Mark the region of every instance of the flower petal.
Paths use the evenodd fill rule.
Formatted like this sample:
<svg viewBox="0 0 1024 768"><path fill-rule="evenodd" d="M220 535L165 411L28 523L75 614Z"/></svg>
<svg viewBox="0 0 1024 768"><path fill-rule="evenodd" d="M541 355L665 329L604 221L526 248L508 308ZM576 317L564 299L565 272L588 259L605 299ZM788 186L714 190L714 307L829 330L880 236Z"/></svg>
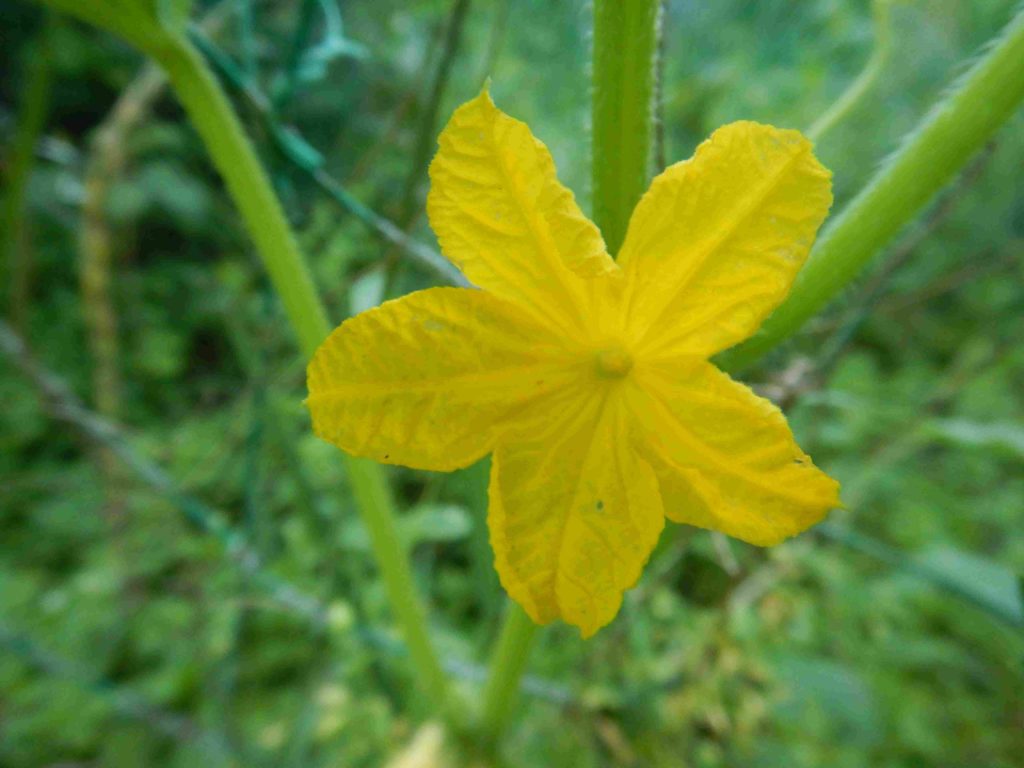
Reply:
<svg viewBox="0 0 1024 768"><path fill-rule="evenodd" d="M580 211L571 192L557 181L555 165L546 146L532 135L527 125L498 111L486 90L476 98L458 108L439 138L439 150L430 167L431 187L427 202L428 216L444 253L474 284L522 306L532 314L578 332L587 327L580 309L586 298L585 282L579 277L618 273L618 268L607 254L599 231Z"/></svg>
<svg viewBox="0 0 1024 768"><path fill-rule="evenodd" d="M750 122L738 122L720 128L698 148L691 160L674 164L656 178L635 209L618 262L627 274L631 330L646 337L650 349L671 349L707 357L750 336L785 296L807 256L817 231L832 204L830 174L813 156L811 143L798 132Z"/></svg>
<svg viewBox="0 0 1024 768"><path fill-rule="evenodd" d="M316 434L352 454L422 469L449 470L468 465L492 450L496 436L514 420L519 409L547 393L564 388L577 373L570 372L561 344L512 305L476 289L434 288L391 301L347 320L320 346L308 368L309 405Z"/></svg>
<svg viewBox="0 0 1024 768"><path fill-rule="evenodd" d="M494 454L490 490L489 524L497 569L504 587L538 624L560 618L579 627L584 637L589 637L618 613L624 591L635 584L663 526L663 514L654 472L633 448L618 383L595 389L590 398L548 403L529 420L535 426L500 444Z"/></svg>
<svg viewBox="0 0 1024 768"><path fill-rule="evenodd" d="M819 470L797 445L780 410L705 361L688 362L670 373L649 368L638 372L637 385L629 391L631 410L644 428L644 441L659 478L666 514L673 521L716 530L759 546L773 545L819 522L830 509L839 505L837 482Z"/></svg>

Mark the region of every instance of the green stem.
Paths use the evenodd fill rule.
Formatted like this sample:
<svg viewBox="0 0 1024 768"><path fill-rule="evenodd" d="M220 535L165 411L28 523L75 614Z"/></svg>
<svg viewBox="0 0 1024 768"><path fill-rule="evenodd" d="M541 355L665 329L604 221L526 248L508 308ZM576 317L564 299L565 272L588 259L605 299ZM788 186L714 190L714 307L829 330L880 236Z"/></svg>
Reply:
<svg viewBox="0 0 1024 768"><path fill-rule="evenodd" d="M594 29L592 73L592 166L594 189L594 217L611 252L617 251L624 238L630 215L648 183L653 122L653 104L660 0L594 0ZM480 733L485 752L493 755L512 712L520 682L537 628L518 605L510 602L491 663L489 680L485 691Z"/></svg>
<svg viewBox="0 0 1024 768"><path fill-rule="evenodd" d="M415 589L412 572L406 549L399 534L392 512L393 504L389 488L379 466L367 460L347 456L348 474L356 501L363 513L363 521L369 531L378 567L382 573L391 608L403 629L406 642L422 688L428 694L439 715L448 716L454 713L455 703L448 697L448 681L429 636L425 614Z"/></svg>
<svg viewBox="0 0 1024 768"><path fill-rule="evenodd" d="M51 100L52 68L51 38L54 22L52 13L48 18L33 47L18 115L16 129L8 161L8 171L4 180L6 189L3 214L3 240L2 247L10 288L9 309L12 325L20 332L24 332L26 326L32 273L32 251L29 244L25 213L28 185L35 160L36 145L44 128Z"/></svg>
<svg viewBox="0 0 1024 768"><path fill-rule="evenodd" d="M795 283L789 298L781 305L752 339L718 357L721 366L734 370L746 366L797 331L847 284L991 138L1024 100L1024 11L1018 13L997 40L928 116L894 156L832 223L828 226Z"/></svg>
<svg viewBox="0 0 1024 768"><path fill-rule="evenodd" d="M310 357L330 331L331 327L301 252L270 183L227 98L200 55L186 39L175 37L159 51L159 60L167 72L175 91L204 142L246 223L305 355Z"/></svg>
<svg viewBox="0 0 1024 768"><path fill-rule="evenodd" d="M52 6L121 35L158 61L164 68L177 95L206 146L248 228L305 356L311 356L331 330L325 310L277 197L221 86L183 31L167 26L146 2L127 2L115 8L95 0L44 0ZM363 522L369 532L377 563L385 580L390 604L402 631L422 689L440 715L451 716L456 703L450 699L448 682L429 635L426 618L416 589L407 554L398 537L392 499L380 467L370 462L346 456L347 469Z"/></svg>
<svg viewBox="0 0 1024 768"><path fill-rule="evenodd" d="M168 73L170 81L208 149L248 227L305 355L311 356L330 330L326 313L288 223L268 179L225 94L199 54L184 37L174 37L159 50L159 60ZM391 607L401 628L422 689L440 714L451 712L448 683L428 633L426 617L414 583L411 567L397 532L392 500L380 467L370 462L346 456L347 471L362 519L369 532L377 563L383 575Z"/></svg>
<svg viewBox="0 0 1024 768"><path fill-rule="evenodd" d="M127 2L117 3L106 0L39 0L51 7L94 25L106 29L123 38L140 49L152 55L166 40L165 31L155 21L153 14L155 7L131 0Z"/></svg>
<svg viewBox="0 0 1024 768"><path fill-rule="evenodd" d="M518 699L519 683L525 669L534 638L538 628L519 605L509 601L501 631L492 655L491 672L484 694L483 711L480 724L480 732L485 750L492 753L495 749Z"/></svg>
<svg viewBox="0 0 1024 768"><path fill-rule="evenodd" d="M866 65L857 77L836 100L811 126L806 132L808 137L817 144L823 136L844 120L876 83L888 60L892 49L891 14L891 0L875 0L872 7L875 41L872 53Z"/></svg>
<svg viewBox="0 0 1024 768"><path fill-rule="evenodd" d="M623 242L633 209L648 186L654 116L652 105L654 90L657 50L658 0L594 0L592 67L592 153L593 217L603 235L610 253L615 254Z"/></svg>
<svg viewBox="0 0 1024 768"><path fill-rule="evenodd" d="M260 117L275 148L334 201L389 243L393 244L412 258L433 271L446 282L462 286L469 286L463 275L437 251L411 238L392 222L378 215L360 202L323 169L323 158L298 134L284 126L273 112L269 101L222 51L193 29L189 34L191 41L205 56L218 75L245 98L249 107Z"/></svg>

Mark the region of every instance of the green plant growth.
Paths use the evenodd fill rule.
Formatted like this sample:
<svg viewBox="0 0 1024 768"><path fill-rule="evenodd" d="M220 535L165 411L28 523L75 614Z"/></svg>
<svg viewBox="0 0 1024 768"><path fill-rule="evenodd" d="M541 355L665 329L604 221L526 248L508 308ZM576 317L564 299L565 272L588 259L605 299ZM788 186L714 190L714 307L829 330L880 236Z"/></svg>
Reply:
<svg viewBox="0 0 1024 768"><path fill-rule="evenodd" d="M1 0L6 31L0 90L5 317L0 330L0 764L365 766L417 756L424 765L747 766L1014 764L1021 751L1024 550L1015 534L1024 521L1021 289L1024 15L1013 3L831 2L573 2L191 3L178 0ZM339 454L309 433L302 371L338 319L427 286L467 282L437 251L422 216L426 159L446 115L478 90L487 75L500 106L531 124L616 253L635 204L651 180L659 140L669 163L685 158L716 126L739 118L807 129L834 178L836 204L794 289L757 336L719 358L783 407L801 443L843 486L844 509L800 538L764 551L692 528L664 536L616 621L588 642L563 625L538 629L497 585L485 521L488 462L448 475L385 468ZM216 15L216 32L192 23Z"/></svg>

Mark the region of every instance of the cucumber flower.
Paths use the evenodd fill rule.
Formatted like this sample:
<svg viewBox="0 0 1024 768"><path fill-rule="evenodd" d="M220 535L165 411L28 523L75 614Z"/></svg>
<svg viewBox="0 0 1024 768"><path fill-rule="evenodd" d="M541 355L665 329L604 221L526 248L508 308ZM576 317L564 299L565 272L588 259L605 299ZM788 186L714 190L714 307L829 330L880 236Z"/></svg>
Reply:
<svg viewBox="0 0 1024 768"><path fill-rule="evenodd" d="M664 520L715 530L757 545L773 545L819 521L838 501L838 486L798 447L780 410L716 368L708 358L750 336L788 293L831 203L830 176L800 132L740 121L716 130L690 160L673 165L658 176L635 208L617 261L610 258L601 235L558 180L550 153L525 124L499 111L486 91L457 110L439 137L439 150L430 168L429 218L443 252L477 288L430 288L390 301L345 321L319 348L308 368L309 405L316 434L353 455L425 470L448 471L467 466L493 452L487 522L501 584L538 624L563 619L590 636L617 615L624 591L635 585L664 525Z"/></svg>

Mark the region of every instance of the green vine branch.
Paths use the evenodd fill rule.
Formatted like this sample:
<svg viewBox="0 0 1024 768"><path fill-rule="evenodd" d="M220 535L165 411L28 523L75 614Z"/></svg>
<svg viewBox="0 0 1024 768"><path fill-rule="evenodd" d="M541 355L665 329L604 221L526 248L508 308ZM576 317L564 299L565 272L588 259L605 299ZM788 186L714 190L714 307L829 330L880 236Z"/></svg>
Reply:
<svg viewBox="0 0 1024 768"><path fill-rule="evenodd" d="M497 748L502 734L518 701L520 682L525 670L538 628L518 604L508 600L504 621L492 655L489 678L484 692L480 731L484 752L492 754Z"/></svg>
<svg viewBox="0 0 1024 768"><path fill-rule="evenodd" d="M109 3L62 0L47 0L56 7L122 35L154 58L164 69L175 92L207 148L245 222L305 356L310 357L332 328L305 261L269 180L228 99L199 52L184 34L189 3L158 0L121 0ZM450 717L456 705L429 633L425 612L416 588L408 556L397 532L393 501L381 467L368 461L345 456L345 463L361 517L369 533L375 557L385 583L390 606L408 646L420 692L428 698L437 714Z"/></svg>
<svg viewBox="0 0 1024 768"><path fill-rule="evenodd" d="M592 129L591 164L594 188L594 217L612 254L621 246L632 210L648 184L653 133L655 85L660 1L656 0L595 0L593 9L592 92ZM509 605L492 659L488 684L485 690L481 732L485 754L494 756L513 712L519 680L525 669L537 628L519 606Z"/></svg>
<svg viewBox="0 0 1024 768"><path fill-rule="evenodd" d="M160 59L177 93L209 149L248 225L306 356L311 355L330 330L325 311L277 198L227 99L199 53L183 38ZM438 713L449 713L451 704L447 679L432 643L408 558L397 532L391 495L381 468L371 462L346 456L345 463L360 513L369 533L377 562L386 586L390 605L401 627L417 673L419 689L430 699Z"/></svg>
<svg viewBox="0 0 1024 768"><path fill-rule="evenodd" d="M772 315L753 338L718 357L723 367L734 370L747 366L793 334L858 275L861 269L962 169L1015 112L1024 98L1024 11L1019 11L990 47L927 116L880 171L825 230L796 281L790 296Z"/></svg>
<svg viewBox="0 0 1024 768"><path fill-rule="evenodd" d="M654 119L654 106L659 10L659 0L593 0L592 100L592 151L593 218L602 233L610 253L614 256L622 245L633 209L646 189L649 181Z"/></svg>
<svg viewBox="0 0 1024 768"><path fill-rule="evenodd" d="M875 40L873 50L867 63L859 74L825 112L817 118L805 134L817 144L823 137L848 116L876 84L890 58L893 40L891 20L891 9L893 0L874 0L872 4L873 27Z"/></svg>
<svg viewBox="0 0 1024 768"><path fill-rule="evenodd" d="M314 148L292 127L282 124L274 112L269 100L227 55L198 30L192 29L189 38L204 55L220 77L244 98L249 106L259 117L276 149L287 161L344 210L351 214L384 241L396 247L446 283L464 287L469 285L463 275L436 250L412 238L394 223L376 213L358 200L339 182L325 170L323 156Z"/></svg>

